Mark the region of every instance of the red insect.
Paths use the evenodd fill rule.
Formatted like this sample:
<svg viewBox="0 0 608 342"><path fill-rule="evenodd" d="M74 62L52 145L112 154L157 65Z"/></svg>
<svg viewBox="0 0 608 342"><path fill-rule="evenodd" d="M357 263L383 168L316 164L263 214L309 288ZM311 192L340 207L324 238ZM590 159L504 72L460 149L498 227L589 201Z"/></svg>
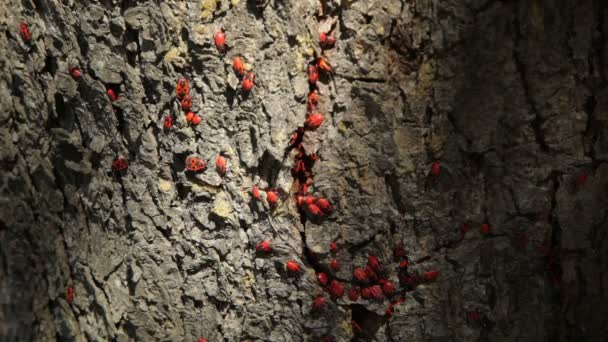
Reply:
<svg viewBox="0 0 608 342"><path fill-rule="evenodd" d="M483 234L488 234L490 232L491 228L489 224L485 223L480 226L480 232Z"/></svg>
<svg viewBox="0 0 608 342"><path fill-rule="evenodd" d="M466 313L467 319L472 322L479 321L481 317L479 312L475 311L470 311Z"/></svg>
<svg viewBox="0 0 608 342"><path fill-rule="evenodd" d="M405 257L406 255L407 254L405 249L403 243L399 243L393 247L393 257L395 261L398 261Z"/></svg>
<svg viewBox="0 0 608 342"><path fill-rule="evenodd" d="M382 290L384 294L388 297L392 296L393 295L395 291L395 287L393 283L389 281L385 281L382 285Z"/></svg>
<svg viewBox="0 0 608 342"><path fill-rule="evenodd" d="M272 252L272 248L270 242L265 240L265 241L260 242L257 246L256 244L256 251L261 252L269 253Z"/></svg>
<svg viewBox="0 0 608 342"><path fill-rule="evenodd" d="M345 289L344 285L336 280L332 280L330 284L329 289L330 293L333 298L339 298L343 296Z"/></svg>
<svg viewBox="0 0 608 342"><path fill-rule="evenodd" d="M339 262L335 259L333 259L330 263L330 267L335 271L337 271L339 268Z"/></svg>
<svg viewBox="0 0 608 342"><path fill-rule="evenodd" d="M392 302L387 309L386 308L385 314L390 317L393 313L394 311L394 307L399 304L404 302L406 301L402 298L401 298L396 301Z"/></svg>
<svg viewBox="0 0 608 342"><path fill-rule="evenodd" d="M201 117L197 115L193 115L192 119L191 124L196 126L197 125L201 122Z"/></svg>
<svg viewBox="0 0 608 342"><path fill-rule="evenodd" d="M306 172L306 168L304 162L301 160L300 160L296 162L296 165L294 169L293 167L293 174L296 175L300 173L304 173Z"/></svg>
<svg viewBox="0 0 608 342"><path fill-rule="evenodd" d="M243 80L242 83L242 89L247 92L251 91L254 85L255 77L255 73L249 71Z"/></svg>
<svg viewBox="0 0 608 342"><path fill-rule="evenodd" d="M336 242L332 242L329 244L329 248L332 253L336 253L338 249L338 246Z"/></svg>
<svg viewBox="0 0 608 342"><path fill-rule="evenodd" d="M245 68L244 64L243 59L239 57L235 57L233 60L233 68L236 73L241 76L243 76L245 73Z"/></svg>
<svg viewBox="0 0 608 342"><path fill-rule="evenodd" d="M286 269L291 273L297 273L301 272L301 269L298 263L292 260L289 260L286 264Z"/></svg>
<svg viewBox="0 0 608 342"><path fill-rule="evenodd" d="M291 148L295 147L300 144L303 137L304 132L304 128L303 127L299 127L292 135L288 144Z"/></svg>
<svg viewBox="0 0 608 342"><path fill-rule="evenodd" d="M368 264L367 262L368 267L372 269L375 272L380 272L381 270L381 266L379 261L378 258L373 255L368 255Z"/></svg>
<svg viewBox="0 0 608 342"><path fill-rule="evenodd" d="M518 240L519 245L522 249L526 249L529 243L529 237L525 234L523 233L519 235Z"/></svg>
<svg viewBox="0 0 608 342"><path fill-rule="evenodd" d="M317 274L317 279L322 286L326 286L328 282L328 277L326 273L321 272Z"/></svg>
<svg viewBox="0 0 608 342"><path fill-rule="evenodd" d="M188 80L184 77L182 77L177 81L176 88L176 94L177 98L181 100L182 99L189 94L190 89L189 88L189 84Z"/></svg>
<svg viewBox="0 0 608 342"><path fill-rule="evenodd" d="M319 207L314 204L309 204L307 207L308 212L312 215L315 216L322 216L323 214L323 213L319 208Z"/></svg>
<svg viewBox="0 0 608 342"><path fill-rule="evenodd" d="M323 57L319 57L317 60L317 67L327 73L331 73L332 72L332 68L327 59Z"/></svg>
<svg viewBox="0 0 608 342"><path fill-rule="evenodd" d="M80 70L76 67L71 67L69 71L73 78L79 80L81 76L81 74Z"/></svg>
<svg viewBox="0 0 608 342"><path fill-rule="evenodd" d="M363 298L368 299L372 297L371 290L370 286L362 289L361 294Z"/></svg>
<svg viewBox="0 0 608 342"><path fill-rule="evenodd" d="M292 169L291 169L293 177L298 179L299 180L307 175L308 173L306 166L303 160L297 160L296 158L295 165Z"/></svg>
<svg viewBox="0 0 608 342"><path fill-rule="evenodd" d="M302 193L307 193L308 191L308 187L314 184L314 181L311 174L310 176L310 173L308 173L304 182L301 186L300 188Z"/></svg>
<svg viewBox="0 0 608 342"><path fill-rule="evenodd" d="M118 172L127 169L129 165L128 159L125 157L118 157L113 161L112 165L112 169L114 172Z"/></svg>
<svg viewBox="0 0 608 342"><path fill-rule="evenodd" d="M186 169L190 171L205 171L207 167L206 163L202 159L194 157L187 157L186 160Z"/></svg>
<svg viewBox="0 0 608 342"><path fill-rule="evenodd" d="M403 297L402 297L397 300L391 303L392 306L397 305L405 302L405 298Z"/></svg>
<svg viewBox="0 0 608 342"><path fill-rule="evenodd" d="M551 281L555 284L557 284L561 282L562 271L560 259L559 251L546 245L539 245L538 248L539 252L544 256L545 268Z"/></svg>
<svg viewBox="0 0 608 342"><path fill-rule="evenodd" d="M355 268L353 271L353 275L356 280L363 283L367 283L369 281L367 272L364 269L360 268Z"/></svg>
<svg viewBox="0 0 608 342"><path fill-rule="evenodd" d="M375 282L378 280L378 277L375 271L368 265L367 267L366 265L365 271L367 275L368 279L370 279L370 281Z"/></svg>
<svg viewBox="0 0 608 342"><path fill-rule="evenodd" d="M310 65L308 68L308 78L310 83L314 85L319 79L319 73L317 67L313 65Z"/></svg>
<svg viewBox="0 0 608 342"><path fill-rule="evenodd" d="M426 281L428 282L432 282L436 280L439 274L439 271L435 270L433 270L425 272L424 276Z"/></svg>
<svg viewBox="0 0 608 342"><path fill-rule="evenodd" d="M545 245L541 245L537 247L538 251L545 257L552 257L556 256L556 252L550 247Z"/></svg>
<svg viewBox="0 0 608 342"><path fill-rule="evenodd" d="M199 342L208 342L208 340L203 338L200 338L196 341Z"/></svg>
<svg viewBox="0 0 608 342"><path fill-rule="evenodd" d="M316 206L320 209L325 213L329 213L334 210L331 204L328 199L323 198L319 198L316 202Z"/></svg>
<svg viewBox="0 0 608 342"><path fill-rule="evenodd" d="M441 168L440 162L436 161L432 163L431 168L431 175L436 176L434 177L439 176Z"/></svg>
<svg viewBox="0 0 608 342"><path fill-rule="evenodd" d="M359 334L363 332L363 330L359 324L356 321L352 320L351 323L351 327L354 334Z"/></svg>
<svg viewBox="0 0 608 342"><path fill-rule="evenodd" d="M180 103L182 110L186 111L186 112L190 110L192 105L192 98L190 95L186 95L181 99Z"/></svg>
<svg viewBox="0 0 608 342"><path fill-rule="evenodd" d="M193 119L195 115L193 112L189 112L186 114L186 118L187 122L191 122Z"/></svg>
<svg viewBox="0 0 608 342"><path fill-rule="evenodd" d="M276 193L276 192L270 190L266 192L267 198L267 200L270 206L274 207L277 205L278 197Z"/></svg>
<svg viewBox="0 0 608 342"><path fill-rule="evenodd" d="M172 127L174 120L172 116L171 115L167 115L164 117L164 121L163 126L165 129L170 129Z"/></svg>
<svg viewBox="0 0 608 342"><path fill-rule="evenodd" d="M333 342L333 338L331 336L325 335L323 337L322 335L320 342Z"/></svg>
<svg viewBox="0 0 608 342"><path fill-rule="evenodd" d="M68 287L66 290L66 299L68 303L68 304L72 304L73 301L75 297L75 292L73 287Z"/></svg>
<svg viewBox="0 0 608 342"><path fill-rule="evenodd" d="M408 260L404 260L400 262L399 267L401 269L406 269L409 265L409 264Z"/></svg>
<svg viewBox="0 0 608 342"><path fill-rule="evenodd" d="M331 36L324 32L323 32L319 34L319 40L321 47L325 48L329 48L331 47L335 44L336 40L335 38Z"/></svg>
<svg viewBox="0 0 608 342"><path fill-rule="evenodd" d="M305 204L308 205L314 204L314 203L316 200L317 199L313 196L306 196L304 199Z"/></svg>
<svg viewBox="0 0 608 342"><path fill-rule="evenodd" d="M304 197L300 195L297 195L296 198L296 202L297 206L301 208L303 206L304 202Z"/></svg>
<svg viewBox="0 0 608 342"><path fill-rule="evenodd" d="M312 306L312 310L320 312L325 310L326 302L325 298L322 296L317 296L313 301Z"/></svg>
<svg viewBox="0 0 608 342"><path fill-rule="evenodd" d="M307 111L310 112L317 108L318 102L318 94L316 91L312 91L308 94L307 101Z"/></svg>
<svg viewBox="0 0 608 342"><path fill-rule="evenodd" d="M315 130L323 123L324 119L324 118L323 114L319 113L313 113L315 114L311 114L305 121L305 125L304 123L305 128L311 130Z"/></svg>
<svg viewBox="0 0 608 342"><path fill-rule="evenodd" d="M416 275L400 275L399 279L401 284L404 285L406 285L410 287L414 287L419 284L420 280L418 276Z"/></svg>
<svg viewBox="0 0 608 342"><path fill-rule="evenodd" d="M576 186L580 188L585 184L588 178L588 174L586 171L582 171L578 176L576 179Z"/></svg>
<svg viewBox="0 0 608 342"><path fill-rule="evenodd" d="M461 226L461 230L462 234L466 234L470 228L470 225L467 223L463 223L462 228Z"/></svg>
<svg viewBox="0 0 608 342"><path fill-rule="evenodd" d="M108 88L106 92L112 103L118 100L118 97L116 93L113 89L109 88Z"/></svg>
<svg viewBox="0 0 608 342"><path fill-rule="evenodd" d="M357 301L360 297L361 293L361 291L359 287L355 286L356 287L353 287L349 290L348 295L349 299L353 301Z"/></svg>
<svg viewBox="0 0 608 342"><path fill-rule="evenodd" d="M215 163L217 172L221 174L221 175L225 175L226 173L226 159L222 156L218 156Z"/></svg>
<svg viewBox="0 0 608 342"><path fill-rule="evenodd" d="M252 193L253 198L255 199L259 199L260 196L259 189L257 186L253 186Z"/></svg>
<svg viewBox="0 0 608 342"><path fill-rule="evenodd" d="M225 47L226 40L225 33L223 29L222 30L215 33L214 37L214 41L217 49L221 52L225 52L226 46Z"/></svg>
<svg viewBox="0 0 608 342"><path fill-rule="evenodd" d="M19 25L20 34L22 38L26 43L31 41L31 34L29 29L26 23L25 22L21 22Z"/></svg>
<svg viewBox="0 0 608 342"><path fill-rule="evenodd" d="M369 289L371 297L378 301L382 301L384 299L384 295L380 286L378 285L374 285L369 288Z"/></svg>

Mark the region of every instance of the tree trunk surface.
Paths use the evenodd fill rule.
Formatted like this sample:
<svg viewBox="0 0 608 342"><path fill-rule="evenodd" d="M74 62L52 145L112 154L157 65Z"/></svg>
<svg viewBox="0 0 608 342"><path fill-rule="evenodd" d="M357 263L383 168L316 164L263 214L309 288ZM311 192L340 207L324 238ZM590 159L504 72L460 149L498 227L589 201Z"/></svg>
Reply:
<svg viewBox="0 0 608 342"><path fill-rule="evenodd" d="M200 1L88 0L10 0L0 8L0 142L0 341L9 341L245 341L604 341L608 333L608 44L608 4L601 0L542 0L520 1L468 0L204 0ZM306 161L313 180L305 195L329 199L334 211L320 214L297 201L304 177L292 170L299 159ZM302 147L289 148L290 137L307 118L307 96L316 88L324 120L317 130L309 126L299 138ZM178 78L188 78L193 111L202 119L199 125L189 124L175 96ZM237 55L256 76L253 89L246 93L231 65ZM308 69L321 55L333 66L331 74L321 70L316 86L309 84ZM355 280L353 270L367 267L370 255L378 258L382 269L364 272L368 282ZM377 283L382 298L350 298L351 289L358 286L367 297ZM207 171L187 171L190 156L207 162ZM321 30L336 38L335 46L322 49L318 37ZM224 29L227 45L223 54L214 44L214 34ZM221 176L215 161L220 154L227 160L227 173ZM112 171L117 157L129 162L126 170ZM257 244L269 240L272 252L255 251ZM289 259L300 265L300 273L286 270ZM20 34L20 22L30 27L31 39ZM326 303L316 310L312 302L321 295ZM172 128L163 127L167 114L174 117ZM328 275L326 287L317 280L319 272ZM273 191L279 197L276 205L268 203ZM260 189L259 199L252 195L254 185ZM394 283L394 293L381 285ZM119 98L111 101L108 88Z"/></svg>

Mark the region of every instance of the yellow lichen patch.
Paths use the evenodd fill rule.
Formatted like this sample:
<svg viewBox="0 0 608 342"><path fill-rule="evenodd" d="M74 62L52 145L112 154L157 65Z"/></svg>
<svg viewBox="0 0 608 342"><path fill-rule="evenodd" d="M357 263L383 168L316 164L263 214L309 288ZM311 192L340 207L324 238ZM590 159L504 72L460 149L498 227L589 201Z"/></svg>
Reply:
<svg viewBox="0 0 608 342"><path fill-rule="evenodd" d="M379 35L383 35L385 32L384 26L380 26L376 29L376 33Z"/></svg>
<svg viewBox="0 0 608 342"><path fill-rule="evenodd" d="M206 35L207 31L207 30L206 26L201 24L202 25L198 25L194 30L197 34L202 35Z"/></svg>
<svg viewBox="0 0 608 342"><path fill-rule="evenodd" d="M435 71L431 61L425 61L421 66L418 73L418 93L423 96L430 94L433 86L434 78L434 73Z"/></svg>
<svg viewBox="0 0 608 342"><path fill-rule="evenodd" d="M340 326L344 331L352 331L352 325L350 321L344 320L345 321L341 321Z"/></svg>
<svg viewBox="0 0 608 342"><path fill-rule="evenodd" d="M530 12L530 21L533 27L538 31L544 31L544 15L543 10L540 5L536 2L532 2Z"/></svg>
<svg viewBox="0 0 608 342"><path fill-rule="evenodd" d="M338 131L341 133L345 133L348 129L347 125L345 124L343 123L345 122L340 121L338 124Z"/></svg>
<svg viewBox="0 0 608 342"><path fill-rule="evenodd" d="M229 218L233 212L234 210L230 201L224 193L220 193L216 198L214 203L213 212L215 214L220 217Z"/></svg>
<svg viewBox="0 0 608 342"><path fill-rule="evenodd" d="M423 137L421 133L418 129L414 128L406 127L399 127L393 130L393 140L395 144L398 148L399 155L402 156L413 155L424 151L424 142Z"/></svg>
<svg viewBox="0 0 608 342"><path fill-rule="evenodd" d="M187 48L186 44L182 40L178 47L171 48L165 55L163 60L167 63L172 63L178 66L184 66L186 63L187 52Z"/></svg>
<svg viewBox="0 0 608 342"><path fill-rule="evenodd" d="M194 192L201 192L218 193L219 191L219 189L220 188L205 184L192 183L191 190Z"/></svg>
<svg viewBox="0 0 608 342"><path fill-rule="evenodd" d="M227 156L236 156L237 153L231 145L227 144L225 147L225 151L224 151Z"/></svg>
<svg viewBox="0 0 608 342"><path fill-rule="evenodd" d="M196 26L192 29L192 41L200 45L207 43L209 40L213 35L210 31L212 28L209 27L204 25L205 24L201 24Z"/></svg>
<svg viewBox="0 0 608 342"><path fill-rule="evenodd" d="M254 283L255 285L256 281L254 276L250 271L246 271L246 273L244 277L242 278L242 282L245 288L251 288Z"/></svg>
<svg viewBox="0 0 608 342"><path fill-rule="evenodd" d="M233 6L237 6L240 2L240 0L231 0L231 2Z"/></svg>
<svg viewBox="0 0 608 342"><path fill-rule="evenodd" d="M424 152L424 139L419 130L412 128L401 127L393 130L393 140L398 149L399 158L397 159L400 172L411 172L415 171L415 167L411 157Z"/></svg>
<svg viewBox="0 0 608 342"><path fill-rule="evenodd" d="M177 47L171 49L166 53L164 58L165 62L170 63L176 58L179 56L180 52L179 48Z"/></svg>
<svg viewBox="0 0 608 342"><path fill-rule="evenodd" d="M361 190L365 191L366 193L370 194L374 193L376 186L373 181L376 180L369 176L369 169L366 167L359 169L356 178L360 185Z"/></svg>
<svg viewBox="0 0 608 342"><path fill-rule="evenodd" d="M437 154L438 152L442 150L443 142L440 135L436 134L433 134L430 140L429 145L430 148L433 153L433 154Z"/></svg>
<svg viewBox="0 0 608 342"><path fill-rule="evenodd" d="M366 52L366 47L362 41L357 41L353 46L352 52L353 52L355 59L358 59L362 57Z"/></svg>
<svg viewBox="0 0 608 342"><path fill-rule="evenodd" d="M247 72L248 71L253 69L253 66L251 64L247 63L243 63L244 68Z"/></svg>
<svg viewBox="0 0 608 342"><path fill-rule="evenodd" d="M159 182L159 189L164 192L168 192L171 191L172 187L172 183L168 181L161 179Z"/></svg>
<svg viewBox="0 0 608 342"><path fill-rule="evenodd" d="M295 54L295 63L293 71L295 73L297 73L301 71L301 66L305 65L306 62L304 56L298 51L296 51Z"/></svg>
<svg viewBox="0 0 608 342"><path fill-rule="evenodd" d="M202 0L201 5L201 19L207 19L211 17L217 6L217 3L221 1L222 0Z"/></svg>
<svg viewBox="0 0 608 342"><path fill-rule="evenodd" d="M275 132L272 137L273 141L277 142L278 143L283 142L288 140L287 134L286 134L285 130L281 129L276 131Z"/></svg>
<svg viewBox="0 0 608 342"><path fill-rule="evenodd" d="M309 57L314 55L314 50L311 37L308 35L305 36L297 35L296 40L300 46L304 55L309 56Z"/></svg>

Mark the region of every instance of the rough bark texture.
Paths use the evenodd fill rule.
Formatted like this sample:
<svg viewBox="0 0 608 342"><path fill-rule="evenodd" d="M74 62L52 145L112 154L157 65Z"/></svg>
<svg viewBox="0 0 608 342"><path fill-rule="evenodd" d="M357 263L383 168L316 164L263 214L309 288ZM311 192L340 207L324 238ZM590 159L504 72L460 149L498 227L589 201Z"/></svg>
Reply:
<svg viewBox="0 0 608 342"><path fill-rule="evenodd" d="M0 341L194 341L202 336L212 341L304 341L331 335L334 340L421 341L602 341L608 334L608 220L608 171L607 4L601 0L488 1L484 0L326 0L326 17L322 17L318 0L270 0L261 8L246 0L158 1L11 0L0 9L0 133L1 201L0 212ZM330 199L337 210L324 220L302 222L294 201L293 154L284 152L292 132L304 122L308 89L306 66L320 50L317 39L319 27L335 21L336 47L324 53L335 68L334 77L320 79L320 109L327 117L320 129L305 134L307 152L319 152L312 193ZM365 266L368 254L376 255L400 290L392 248L401 241L407 250L412 272L440 271L437 281L415 287L390 317L384 315L389 302L330 300L316 280L314 272L325 271L351 288L353 267ZM195 109L204 119L197 127L188 126L175 101L174 83L181 75L190 78ZM230 63L241 54L257 73L255 88L244 97ZM282 196L276 209L251 198L251 188L257 184L261 189L276 188ZM184 159L195 153L210 163L208 171L193 175L184 171ZM117 154L130 158L129 170L118 176L109 169ZM228 52L219 54L211 37L222 26L226 31ZM212 164L220 152L228 157L228 174L220 178ZM310 313L313 298L325 294L328 305L326 313ZM301 263L303 274L290 277L283 266L289 258ZM254 253L260 240L272 240L274 252L266 256ZM28 24L33 37L27 44L18 33L20 21ZM174 128L163 130L163 115L177 113ZM120 100L110 103L105 87L118 89ZM429 175L432 161L441 161L440 176ZM76 81L67 70L79 65L83 77ZM334 257L341 265L336 273L327 266ZM65 299L68 287L76 291L72 304ZM332 240L340 245L335 256L327 248ZM352 332L352 319L363 327L363 333ZM482 223L490 224L490 233L479 233Z"/></svg>

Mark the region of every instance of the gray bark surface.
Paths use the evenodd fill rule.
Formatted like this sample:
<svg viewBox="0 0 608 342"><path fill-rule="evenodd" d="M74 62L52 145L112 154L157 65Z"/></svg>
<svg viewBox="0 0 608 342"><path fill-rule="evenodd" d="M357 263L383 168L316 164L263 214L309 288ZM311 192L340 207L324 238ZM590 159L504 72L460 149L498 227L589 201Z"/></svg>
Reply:
<svg viewBox="0 0 608 342"><path fill-rule="evenodd" d="M604 341L608 333L608 74L608 4L600 0L542 0L520 1L470 0L326 0L324 16L318 0L269 0L259 8L254 0L151 1L137 0L10 0L0 8L0 266L0 341L194 341L203 337L211 341L320 341L323 336L338 341ZM296 204L293 168L295 151L285 152L292 132L304 123L308 90L307 64L321 53L317 32L331 27L338 43L324 53L336 72L319 80L319 109L327 118L318 130L306 132L303 143L309 153L318 153L311 194L330 199L336 211L320 220L302 220ZM403 243L414 275L438 269L439 277L404 293L405 302L395 305L393 316L385 315L390 301L331 299L316 279L316 272L325 272L351 289L353 268L364 267L370 254L378 257L386 271L384 277L403 290L392 248ZM188 125L175 100L175 84L181 76L189 78L195 111L203 118L198 126ZM232 57L241 55L257 74L254 89L246 97L232 69ZM207 171L195 174L185 171L185 158L194 154L209 162ZM221 55L213 44L213 35L222 27L226 32L228 51ZM119 175L110 170L116 156L129 158L130 167ZM228 160L228 174L219 176L213 162L221 152ZM311 312L312 301L320 294L328 299L325 313ZM277 189L281 199L275 209L266 202L266 189ZM298 261L303 271L295 277L284 270L287 259ZM273 253L257 254L254 247L264 239L272 242ZM27 23L33 36L28 44L19 34L19 22ZM176 114L174 127L163 129L163 117ZM119 101L110 102L105 87L118 89ZM439 176L429 174L434 161L442 163ZM68 71L76 65L83 74L78 81ZM261 189L261 200L251 198L254 184ZM67 288L75 289L72 304L66 298ZM336 272L328 266L334 258L341 264ZM340 246L335 254L328 250L333 240ZM490 233L480 233L481 224L490 224ZM352 329L352 320L363 328L360 334Z"/></svg>

